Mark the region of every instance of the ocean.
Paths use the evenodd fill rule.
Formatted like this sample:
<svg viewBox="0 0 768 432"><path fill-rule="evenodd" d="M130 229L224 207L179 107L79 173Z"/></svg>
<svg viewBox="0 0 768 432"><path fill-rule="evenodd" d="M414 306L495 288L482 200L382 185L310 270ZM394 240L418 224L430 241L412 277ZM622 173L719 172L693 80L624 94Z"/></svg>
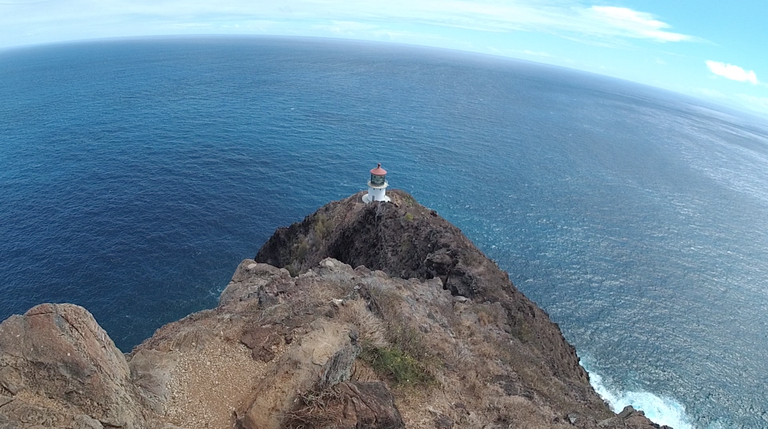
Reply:
<svg viewBox="0 0 768 432"><path fill-rule="evenodd" d="M365 189L369 170L382 162L391 187L405 190L457 226L506 272L519 289L546 310L576 348L595 386L617 411L630 402L658 422L677 427L768 428L768 121L680 95L620 80L540 64L460 52L396 45L331 40L258 37L186 37L73 43L3 50L0 58L0 320L43 302L69 302L87 307L125 353L162 325L214 305L241 259L252 258L277 227L294 223L324 204Z"/></svg>

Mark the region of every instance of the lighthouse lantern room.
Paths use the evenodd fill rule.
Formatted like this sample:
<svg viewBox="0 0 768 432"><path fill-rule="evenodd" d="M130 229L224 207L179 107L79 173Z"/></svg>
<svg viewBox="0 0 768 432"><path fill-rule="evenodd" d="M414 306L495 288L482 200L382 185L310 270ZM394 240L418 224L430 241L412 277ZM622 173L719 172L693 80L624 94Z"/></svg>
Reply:
<svg viewBox="0 0 768 432"><path fill-rule="evenodd" d="M368 193L362 197L363 202L368 203L375 201L389 202L390 198L386 196L386 189L388 185L386 178L387 171L382 168L380 162L378 166L370 171L371 177L368 183Z"/></svg>

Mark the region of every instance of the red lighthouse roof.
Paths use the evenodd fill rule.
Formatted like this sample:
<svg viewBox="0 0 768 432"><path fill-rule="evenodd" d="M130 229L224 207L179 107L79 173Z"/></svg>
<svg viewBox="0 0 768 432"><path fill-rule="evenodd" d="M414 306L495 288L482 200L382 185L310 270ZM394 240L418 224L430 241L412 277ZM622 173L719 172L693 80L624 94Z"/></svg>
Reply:
<svg viewBox="0 0 768 432"><path fill-rule="evenodd" d="M381 176L385 176L387 173L387 171L381 168L381 164L379 162L378 166L370 171L372 175Z"/></svg>

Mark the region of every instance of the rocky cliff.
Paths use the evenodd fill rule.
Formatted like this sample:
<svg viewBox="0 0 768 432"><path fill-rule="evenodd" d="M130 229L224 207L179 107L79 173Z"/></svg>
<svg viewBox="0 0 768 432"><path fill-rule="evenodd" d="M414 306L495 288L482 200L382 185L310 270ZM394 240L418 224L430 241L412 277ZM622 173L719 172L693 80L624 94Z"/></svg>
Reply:
<svg viewBox="0 0 768 432"><path fill-rule="evenodd" d="M363 205L359 194L327 205L293 226L278 229L254 259L241 262L215 309L201 311L163 327L129 354L123 356L87 311L75 305L41 305L0 324L0 427L216 427L430 427L446 428L519 427L659 427L629 407L616 416L592 389L574 351L543 311L517 291L503 272L463 236L459 230L403 192L390 191L392 202Z"/></svg>

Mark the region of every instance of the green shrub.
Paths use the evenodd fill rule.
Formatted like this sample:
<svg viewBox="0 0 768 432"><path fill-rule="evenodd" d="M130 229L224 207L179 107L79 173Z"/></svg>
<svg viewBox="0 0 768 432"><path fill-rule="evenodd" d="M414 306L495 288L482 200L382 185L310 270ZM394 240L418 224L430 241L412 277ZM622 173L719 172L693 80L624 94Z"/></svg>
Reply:
<svg viewBox="0 0 768 432"><path fill-rule="evenodd" d="M299 260L300 261L304 259L309 249L308 241L307 241L306 237L302 237L297 246L295 255L298 261Z"/></svg>
<svg viewBox="0 0 768 432"><path fill-rule="evenodd" d="M333 221L329 219L325 214L321 214L317 216L317 221L314 227L314 231L317 238L321 240L324 239L327 234L334 229L335 225Z"/></svg>
<svg viewBox="0 0 768 432"><path fill-rule="evenodd" d="M390 345L384 348L372 346L364 343L361 358L369 364L381 377L385 377L396 385L409 385L430 384L436 381L433 371L442 366L440 360L433 355L424 340L422 334L406 324L401 312L403 298L394 291L372 287L367 291L370 296L369 309L385 322L386 328L385 336Z"/></svg>
<svg viewBox="0 0 768 432"><path fill-rule="evenodd" d="M518 325L514 327L514 335L522 342L531 342L534 338L533 332L530 327L525 321L521 319L518 324Z"/></svg>
<svg viewBox="0 0 768 432"><path fill-rule="evenodd" d="M381 348L366 344L360 357L369 364L377 374L390 380L396 385L400 386L415 385L427 385L433 383L435 379L433 375L428 371L423 363L397 348Z"/></svg>

